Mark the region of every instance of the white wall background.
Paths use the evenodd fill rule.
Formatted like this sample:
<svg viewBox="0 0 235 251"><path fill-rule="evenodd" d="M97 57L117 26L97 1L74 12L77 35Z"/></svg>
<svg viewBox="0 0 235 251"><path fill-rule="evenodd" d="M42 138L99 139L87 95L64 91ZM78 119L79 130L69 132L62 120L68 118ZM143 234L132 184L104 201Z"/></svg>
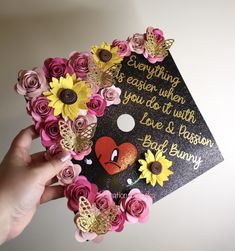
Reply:
<svg viewBox="0 0 235 251"><path fill-rule="evenodd" d="M89 0L39 0L0 0L0 159L4 156L14 135L22 128L27 126L32 122L26 114L24 100L13 92L13 85L16 80L18 70L22 68L27 69L41 65L46 57L62 56L66 57L71 51L76 50L80 51L89 49L91 45L106 41L110 42L115 38L125 38L129 35L138 32L144 32L146 27L150 25L159 27L163 29L167 37L176 39L171 52L195 100L207 122L226 160L200 177L161 200L152 207L150 221L146 224L128 225L121 234L109 234L103 242L98 245L92 243L78 244L73 237L74 231L73 216L66 207L66 201L63 199L41 206L32 222L20 237L0 247L1 251L82 250L121 250L198 251L235 251L235 245L235 176L234 111L235 103L234 99L235 87L234 75L235 71L235 25L235 2L231 0L186 0L170 1L148 0L118 0L114 1L106 0L93 1ZM32 151L38 151L42 149L38 140L34 145Z"/></svg>

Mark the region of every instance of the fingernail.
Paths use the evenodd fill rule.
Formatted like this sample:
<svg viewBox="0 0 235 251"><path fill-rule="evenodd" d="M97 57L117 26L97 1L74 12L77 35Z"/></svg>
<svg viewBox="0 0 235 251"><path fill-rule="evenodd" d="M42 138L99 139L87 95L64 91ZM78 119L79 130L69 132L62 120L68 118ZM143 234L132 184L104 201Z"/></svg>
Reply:
<svg viewBox="0 0 235 251"><path fill-rule="evenodd" d="M60 158L60 160L63 162L67 162L65 161L71 160L71 156L72 155L68 154L67 155Z"/></svg>

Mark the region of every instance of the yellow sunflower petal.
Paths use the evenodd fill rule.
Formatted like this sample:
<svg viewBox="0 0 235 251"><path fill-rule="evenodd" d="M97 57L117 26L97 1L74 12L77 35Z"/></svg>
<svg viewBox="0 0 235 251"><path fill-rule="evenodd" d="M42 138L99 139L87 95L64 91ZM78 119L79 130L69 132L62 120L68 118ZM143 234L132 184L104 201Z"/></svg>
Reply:
<svg viewBox="0 0 235 251"><path fill-rule="evenodd" d="M155 160L153 153L149 150L148 149L146 154L145 152L145 158L148 164L149 163L156 161Z"/></svg>
<svg viewBox="0 0 235 251"><path fill-rule="evenodd" d="M162 158L163 152L159 150L158 150L155 155L155 160L158 161L161 156Z"/></svg>

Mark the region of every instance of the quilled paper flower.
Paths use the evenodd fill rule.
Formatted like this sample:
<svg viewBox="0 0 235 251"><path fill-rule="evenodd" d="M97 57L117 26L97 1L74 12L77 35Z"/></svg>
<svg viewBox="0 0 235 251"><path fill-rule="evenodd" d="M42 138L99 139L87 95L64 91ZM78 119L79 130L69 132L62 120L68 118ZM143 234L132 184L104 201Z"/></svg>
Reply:
<svg viewBox="0 0 235 251"><path fill-rule="evenodd" d="M154 154L149 150L148 149L146 154L145 152L145 159L139 159L139 162L141 165L139 169L142 172L139 178L142 179L146 179L146 184L150 183L153 187L157 184L158 184L163 187L163 183L168 180L168 176L172 175L174 173L169 169L172 164L172 161L170 161L163 156L163 152L159 150L156 153L154 157Z"/></svg>
<svg viewBox="0 0 235 251"><path fill-rule="evenodd" d="M113 84L113 86L106 88L102 89L101 92L100 91L102 97L106 100L107 106L113 105L114 104L116 105L120 103L121 101L120 97L121 93L121 89L117 87L116 88Z"/></svg>
<svg viewBox="0 0 235 251"><path fill-rule="evenodd" d="M112 44L113 47L117 46L118 48L118 52L121 57L130 56L131 52L131 49L130 49L128 41L124 40L119 40L115 39Z"/></svg>
<svg viewBox="0 0 235 251"><path fill-rule="evenodd" d="M121 211L125 213L126 219L128 222L133 224L138 222L143 223L147 221L149 214L149 209L152 204L152 198L148 195L141 193L139 189L132 189L126 198L122 198L120 203L120 207Z"/></svg>
<svg viewBox="0 0 235 251"><path fill-rule="evenodd" d="M15 86L15 89L18 94L23 95L24 95L27 100L34 98L32 97L37 97L41 95L43 91L47 90L49 87L46 80L43 70L39 68L35 68L32 70L23 70L19 71L18 76L18 82Z"/></svg>
<svg viewBox="0 0 235 251"><path fill-rule="evenodd" d="M118 64L122 61L122 57L119 56L118 51L118 47L111 47L111 45L105 42L101 44L101 47L95 46L92 47L92 54L95 61L99 67L103 69L107 69L111 67L116 64Z"/></svg>
<svg viewBox="0 0 235 251"><path fill-rule="evenodd" d="M51 89L43 93L50 101L49 106L54 108L54 115L56 116L61 114L64 119L67 117L73 121L78 115L80 109L87 109L86 103L89 101L90 90L85 81L79 81L74 83L75 79L75 75L71 76L67 74L66 78L60 77L60 79L52 78L52 82L50 84Z"/></svg>
<svg viewBox="0 0 235 251"><path fill-rule="evenodd" d="M145 39L143 34L135 33L137 34L135 34L131 37L128 38L130 49L131 47L131 50L139 54L142 54L144 51L144 47Z"/></svg>
<svg viewBox="0 0 235 251"><path fill-rule="evenodd" d="M66 75L67 74L72 75L74 71L72 67L68 64L68 60L64 58L61 58L57 57L55 58L49 58L44 61L44 64L43 69L45 73L45 75L48 81L52 81L51 80L53 77L58 79L61 77L65 77Z"/></svg>

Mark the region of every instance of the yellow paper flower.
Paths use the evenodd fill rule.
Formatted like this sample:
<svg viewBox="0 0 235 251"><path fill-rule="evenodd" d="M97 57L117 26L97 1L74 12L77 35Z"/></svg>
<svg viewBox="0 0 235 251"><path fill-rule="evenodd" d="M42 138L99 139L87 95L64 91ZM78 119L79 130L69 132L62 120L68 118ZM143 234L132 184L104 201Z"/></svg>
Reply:
<svg viewBox="0 0 235 251"><path fill-rule="evenodd" d="M95 46L93 46L91 51L94 59L98 66L103 69L107 69L111 67L116 64L118 64L122 61L122 57L119 56L118 51L118 47L111 47L111 45L105 42L104 41L101 45L101 47Z"/></svg>
<svg viewBox="0 0 235 251"><path fill-rule="evenodd" d="M54 115L57 116L61 114L63 118L69 117L68 118L73 121L78 115L80 109L87 109L86 103L89 101L90 89L87 85L85 81L80 81L76 82L76 77L74 73L71 77L68 73L65 78L60 76L60 79L52 78L52 82L50 84L51 89L42 94L47 97L50 101L49 106L54 108Z"/></svg>
<svg viewBox="0 0 235 251"><path fill-rule="evenodd" d="M146 179L146 184L150 183L154 187L157 183L161 186L163 186L163 182L168 180L168 176L174 173L168 168L172 165L172 161L167 160L163 154L163 152L159 150L156 153L154 157L154 154L149 150L148 149L146 154L145 152L145 161L144 159L140 159L138 160L141 165L140 169L138 170L142 172L139 178L140 179Z"/></svg>

